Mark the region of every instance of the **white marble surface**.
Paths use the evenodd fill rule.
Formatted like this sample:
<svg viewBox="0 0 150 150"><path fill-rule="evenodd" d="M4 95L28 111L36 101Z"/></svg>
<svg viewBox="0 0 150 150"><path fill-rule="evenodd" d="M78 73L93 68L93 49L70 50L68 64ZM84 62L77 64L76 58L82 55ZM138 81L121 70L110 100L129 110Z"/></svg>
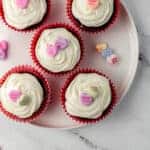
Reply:
<svg viewBox="0 0 150 150"><path fill-rule="evenodd" d="M125 0L133 15L137 26L140 38L140 50L141 52L139 65L137 73L136 78L132 87L128 94L120 105L116 109L113 114L100 124L79 129L72 130L68 131L61 131L49 129L44 129L27 125L25 126L8 120L0 114L0 146L2 150L54 150L118 150L149 150L150 148L150 108L149 110L150 104L150 54L149 48L150 40L150 17L149 0Z"/></svg>

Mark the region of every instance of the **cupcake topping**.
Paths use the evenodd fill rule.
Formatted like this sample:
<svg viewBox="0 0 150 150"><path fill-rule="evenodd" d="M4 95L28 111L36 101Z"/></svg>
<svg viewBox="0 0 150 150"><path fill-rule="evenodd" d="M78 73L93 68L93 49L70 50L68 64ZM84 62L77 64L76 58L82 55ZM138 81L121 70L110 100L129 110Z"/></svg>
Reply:
<svg viewBox="0 0 150 150"><path fill-rule="evenodd" d="M65 106L68 113L74 116L79 116L77 117L93 119L100 117L103 113L108 107L111 102L111 98L112 98L110 85L108 79L102 76L95 73L80 73L73 79L67 89L65 95L66 103L65 101Z"/></svg>
<svg viewBox="0 0 150 150"><path fill-rule="evenodd" d="M8 42L4 40L2 41L0 41L0 60L3 60L7 58L8 48Z"/></svg>
<svg viewBox="0 0 150 150"><path fill-rule="evenodd" d="M54 57L58 54L59 51L63 50L68 47L69 43L69 41L67 39L60 37L59 36L54 45L50 44L47 45L47 52L49 56Z"/></svg>
<svg viewBox="0 0 150 150"><path fill-rule="evenodd" d="M11 101L14 102L18 102L16 101L20 98L21 94L21 91L17 90L11 90L8 94Z"/></svg>
<svg viewBox="0 0 150 150"><path fill-rule="evenodd" d="M100 0L87 0L87 3L91 9L96 9L100 4Z"/></svg>
<svg viewBox="0 0 150 150"><path fill-rule="evenodd" d="M81 24L86 26L87 27L100 27L104 25L110 20L112 15L113 15L114 9L114 0L73 0L72 3L72 13L75 18L79 21L80 21Z"/></svg>
<svg viewBox="0 0 150 150"><path fill-rule="evenodd" d="M82 104L86 106L86 105L90 105L93 101L93 98L89 95L86 93L81 93L80 98Z"/></svg>
<svg viewBox="0 0 150 150"><path fill-rule="evenodd" d="M81 91L80 97L81 103L84 105L88 105L92 104L92 103L98 95L98 91L97 87L89 87L85 89L84 89L82 93Z"/></svg>
<svg viewBox="0 0 150 150"><path fill-rule="evenodd" d="M43 19L46 13L47 9L47 1L45 0L2 0L3 10L5 20L7 23L9 25L15 28L16 29L23 30L35 25L41 22Z"/></svg>
<svg viewBox="0 0 150 150"><path fill-rule="evenodd" d="M46 29L42 32L36 44L35 50L36 58L42 67L49 71L56 73L67 71L69 71L73 69L79 61L80 60L81 52L80 43L77 37L68 30L64 28L60 27L56 28L54 28Z"/></svg>
<svg viewBox="0 0 150 150"><path fill-rule="evenodd" d="M30 0L15 0L16 1L16 5L19 6L17 7L23 9L27 8Z"/></svg>
<svg viewBox="0 0 150 150"><path fill-rule="evenodd" d="M42 87L37 78L30 74L26 73L14 73L8 76L8 77L3 84L0 89L0 100L2 105L5 110L21 118L27 118L29 117L40 108L41 105L43 100L44 92Z"/></svg>

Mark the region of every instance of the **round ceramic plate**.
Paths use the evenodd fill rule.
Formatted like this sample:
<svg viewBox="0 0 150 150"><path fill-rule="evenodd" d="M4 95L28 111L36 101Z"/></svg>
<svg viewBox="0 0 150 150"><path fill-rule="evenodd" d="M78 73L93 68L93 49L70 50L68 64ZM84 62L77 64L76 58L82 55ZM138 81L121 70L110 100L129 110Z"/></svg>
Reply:
<svg viewBox="0 0 150 150"><path fill-rule="evenodd" d="M135 75L137 67L138 62L139 48L138 37L135 25L133 19L124 3L122 3L121 10L121 15L117 23L105 32L97 34L93 34L81 33L85 44L86 54L82 63L80 67L83 68L89 67L94 68L103 72L112 79L115 84L117 88L117 92L120 102L129 89L131 85ZM33 65L31 59L29 55L29 48L30 42L34 33L21 33L8 29L0 20L0 40L4 39L9 41L9 54L8 59L4 61L0 60L0 76L2 76L7 70L16 65L23 64L28 64ZM33 124L41 127L70 129L71 128L81 127L81 125L73 121L64 113L60 104L60 100L59 93L61 87L66 77L67 76L63 76L56 79L56 77L48 77L50 82L55 90L55 95L53 95L53 102L46 113L40 118L33 123ZM107 42L110 48L112 48L119 57L120 61L118 65L110 65L95 51L95 45L99 42ZM49 23L59 22L63 22L70 23L65 14L65 0L56 0L52 2L52 11L51 18Z"/></svg>

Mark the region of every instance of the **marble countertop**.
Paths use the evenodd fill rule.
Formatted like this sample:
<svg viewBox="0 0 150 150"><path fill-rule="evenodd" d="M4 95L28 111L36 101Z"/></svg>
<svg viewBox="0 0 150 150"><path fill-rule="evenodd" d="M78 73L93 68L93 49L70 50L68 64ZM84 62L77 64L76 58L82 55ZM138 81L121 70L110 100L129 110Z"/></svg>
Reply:
<svg viewBox="0 0 150 150"><path fill-rule="evenodd" d="M116 109L111 116L99 124L83 128L66 131L60 131L52 129L46 129L35 127L28 125L25 126L8 120L0 114L0 150L52 150L112 150L150 150L150 108L150 100L149 102L150 94L150 53L149 49L150 39L150 17L149 0L125 0L134 17L139 34L140 40L140 52L139 65L136 77L132 86L130 90L125 98L122 102Z"/></svg>

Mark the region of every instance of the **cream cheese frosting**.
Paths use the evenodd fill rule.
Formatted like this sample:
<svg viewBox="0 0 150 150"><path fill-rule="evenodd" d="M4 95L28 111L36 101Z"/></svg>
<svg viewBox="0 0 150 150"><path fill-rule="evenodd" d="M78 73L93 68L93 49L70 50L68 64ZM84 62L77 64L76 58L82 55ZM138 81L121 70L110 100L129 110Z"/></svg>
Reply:
<svg viewBox="0 0 150 150"><path fill-rule="evenodd" d="M108 22L112 15L114 10L114 0L73 0L72 5L72 13L74 17L78 20L84 25L88 27L98 27L102 26Z"/></svg>
<svg viewBox="0 0 150 150"><path fill-rule="evenodd" d="M19 117L20 118L27 118L33 115L40 107L42 103L43 99L43 89L42 87L38 81L33 75L26 73L18 74L20 73L14 73L8 77L0 89L0 100L2 104L3 107L9 112Z"/></svg>
<svg viewBox="0 0 150 150"><path fill-rule="evenodd" d="M19 0L2 0L3 4L3 10L6 22L10 25L18 29L25 29L31 26L39 23L43 18L47 10L47 4L46 0L24 0L24 2L19 2Z"/></svg>
<svg viewBox="0 0 150 150"><path fill-rule="evenodd" d="M74 116L80 117L82 118L95 119L101 116L106 109L107 109L111 102L111 90L109 80L104 77L99 75L95 73L81 73L75 77L68 87L66 91L65 96L66 101L65 103L66 109L68 113Z"/></svg>
<svg viewBox="0 0 150 150"><path fill-rule="evenodd" d="M39 62L43 67L52 72L58 73L59 72L69 71L73 69L76 65L80 59L81 50L80 48L80 44L77 38L70 32L67 29L63 28L56 28L54 29L45 29L40 36L35 49L36 56Z"/></svg>

